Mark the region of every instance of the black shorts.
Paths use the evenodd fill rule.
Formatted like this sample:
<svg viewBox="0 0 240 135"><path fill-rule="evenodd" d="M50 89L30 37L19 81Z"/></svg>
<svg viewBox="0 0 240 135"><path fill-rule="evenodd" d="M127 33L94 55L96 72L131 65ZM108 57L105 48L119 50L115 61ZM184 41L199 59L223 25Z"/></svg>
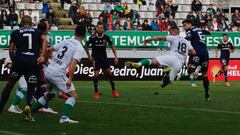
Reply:
<svg viewBox="0 0 240 135"><path fill-rule="evenodd" d="M94 69L94 70L105 69L111 68L110 67L109 60L107 59L94 59L94 65L93 63Z"/></svg>
<svg viewBox="0 0 240 135"><path fill-rule="evenodd" d="M229 64L229 58L220 58L220 62L222 65L223 66L228 66Z"/></svg>
<svg viewBox="0 0 240 135"><path fill-rule="evenodd" d="M201 66L201 72L207 72L208 70L209 60L209 56L208 55L204 56L194 55L195 56L190 56L189 59L189 63L187 64L191 64L197 67L197 66Z"/></svg>
<svg viewBox="0 0 240 135"><path fill-rule="evenodd" d="M38 83L40 79L39 72L39 66L37 65L30 64L18 62L14 62L11 69L11 79L18 80L19 80L19 79L22 75L24 76L27 83L30 84L36 84Z"/></svg>

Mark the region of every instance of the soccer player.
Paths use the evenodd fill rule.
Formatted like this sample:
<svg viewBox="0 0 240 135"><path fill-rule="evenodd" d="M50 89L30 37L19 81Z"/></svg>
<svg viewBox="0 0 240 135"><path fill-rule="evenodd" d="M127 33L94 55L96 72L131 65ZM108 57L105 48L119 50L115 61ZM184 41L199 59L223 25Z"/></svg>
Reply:
<svg viewBox="0 0 240 135"><path fill-rule="evenodd" d="M183 22L183 26L186 31L186 39L190 41L192 45L196 52L196 55L190 55L188 66L188 71L189 75L193 74L197 75L199 71L201 71L203 75L202 76L203 80L203 84L205 92L205 100L207 101L211 100L211 98L209 92L209 85L208 72L209 55L205 41L204 35L210 35L211 33L205 30L203 30L192 25L192 21L190 20L184 20ZM202 68L198 68L199 65Z"/></svg>
<svg viewBox="0 0 240 135"><path fill-rule="evenodd" d="M97 33L91 36L87 42L85 48L87 54L90 62L93 63L94 67L94 76L93 81L95 92L95 98L98 99L100 98L100 94L99 92L98 85L99 75L100 69L103 69L107 76L111 85L112 89L112 93L115 97L119 97L119 93L116 91L114 82L112 74L110 67L108 57L107 59L106 46L107 44L111 47L115 58L114 61L115 65L119 64L118 63L117 53L115 47L112 42L109 36L103 33L104 29L104 27L102 23L99 23L97 26ZM90 46L91 43L92 51L92 55L90 55L88 47Z"/></svg>
<svg viewBox="0 0 240 135"><path fill-rule="evenodd" d="M19 80L18 83L19 83L19 87L17 91L15 96L14 97L11 105L8 109L8 112L19 114L21 114L23 112L18 106L23 99L26 95L27 91L27 83L23 75ZM43 67L39 68L40 72L41 72L42 76L38 84L38 86L34 95L36 97L34 98L38 98L41 97L44 92L46 91L45 88L45 83L43 71ZM47 20L45 19L41 19L39 23L37 28L41 30L42 30L43 34L48 35L49 24ZM38 111L54 114L58 114L59 113L55 111L47 106L42 108ZM45 56L45 63L47 63L49 56ZM49 41L51 37L49 36L47 36L48 45L49 45ZM11 60L8 61L11 62ZM44 64L43 65L44 67Z"/></svg>
<svg viewBox="0 0 240 135"><path fill-rule="evenodd" d="M143 41L145 45L149 42L152 41L159 41L157 40L168 41L170 44L170 51L167 52L163 55L158 56L152 59L144 59L137 63L127 61L125 64L127 67L131 67L138 68L142 66L150 65L165 66L170 68L170 72L169 75L165 76L161 85L161 87L165 87L172 82L173 82L176 76L181 69L184 62L189 53L193 55L196 53L189 41L188 41L184 38L180 36L179 37L180 31L178 28L170 28L169 30L170 36L163 37L161 36L150 38Z"/></svg>
<svg viewBox="0 0 240 135"><path fill-rule="evenodd" d="M32 18L29 16L24 16L22 19L21 24L22 28L18 30L16 30L11 33L11 38L9 48L9 54L10 58L13 63L11 69L11 75L3 91L2 91L0 103L0 114L3 110L4 106L8 99L10 95L11 91L16 83L22 75L24 76L27 82L27 89L28 87L27 96L27 105L31 105L32 101L32 94L37 86L37 84L39 80L39 76L38 72L39 68L39 64L43 63L45 58L45 55L47 44L46 36L42 34L43 33L39 30L32 27ZM40 55L40 50L42 47L42 52ZM16 51L14 50L15 48L16 46Z"/></svg>
<svg viewBox="0 0 240 135"><path fill-rule="evenodd" d="M48 101L52 99L54 95L54 90L58 90L69 95L68 99L66 101L64 107L64 111L59 121L61 123L78 123L78 121L71 120L69 117L70 112L74 106L77 98L78 96L74 86L72 82L73 80L74 73L76 69L77 64L81 59L84 55L85 51L82 45L82 42L86 35L86 27L81 25L76 27L74 37L70 39L65 40L56 45L47 49L51 52L56 50L56 53L52 59L51 59L49 64L44 70L45 75L47 83L49 84L49 92L43 96L39 98L37 103L33 106L31 111L32 113L36 113L38 109L44 106L48 103ZM70 65L70 68L69 79L66 75L66 70Z"/></svg>
<svg viewBox="0 0 240 135"><path fill-rule="evenodd" d="M234 48L231 42L229 42L228 36L227 34L223 34L222 37L222 43L218 44L217 48L216 49L216 56L218 59L218 52L219 48L221 52L220 58L220 61L222 65L222 69L220 69L218 73L215 75L214 76L214 80L215 82L215 78L216 78L222 74L224 73L225 83L225 84L228 88L230 85L229 81L228 80L228 76L227 74L229 61L230 55L230 53L234 51Z"/></svg>

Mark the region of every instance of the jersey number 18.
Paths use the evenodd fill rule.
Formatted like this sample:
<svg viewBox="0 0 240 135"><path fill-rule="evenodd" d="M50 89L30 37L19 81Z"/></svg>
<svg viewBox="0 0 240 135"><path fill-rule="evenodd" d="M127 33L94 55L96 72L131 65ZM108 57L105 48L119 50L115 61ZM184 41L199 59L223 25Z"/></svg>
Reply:
<svg viewBox="0 0 240 135"><path fill-rule="evenodd" d="M186 49L187 45L184 43L179 42L178 49L179 54L180 53L184 53L185 54L186 53Z"/></svg>

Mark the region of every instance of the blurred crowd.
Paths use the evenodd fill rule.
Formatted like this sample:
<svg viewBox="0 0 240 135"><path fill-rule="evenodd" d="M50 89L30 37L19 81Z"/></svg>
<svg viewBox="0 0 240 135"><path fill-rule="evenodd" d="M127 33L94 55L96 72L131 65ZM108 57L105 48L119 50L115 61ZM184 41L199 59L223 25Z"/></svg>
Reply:
<svg viewBox="0 0 240 135"><path fill-rule="evenodd" d="M135 9L131 9L131 6L128 6L128 3L118 0L100 0L104 5L102 10L98 17L98 23L103 23L105 30L111 31L118 30L159 31L167 31L171 27L177 27L182 25L177 23L176 19L176 14L178 11L179 6L172 1L174 0L133 0L134 3L140 7L143 6L147 7L148 12L154 13L152 20L147 16L143 16ZM206 11L202 11L203 5L200 0L193 0L191 6L191 11L186 16L179 16L177 19L190 19L194 21L196 25L204 29L207 29L211 31L233 31L233 27L236 27L239 32L240 30L240 15L239 10L235 10L231 18L226 17L224 10L221 5L216 6L211 3ZM58 26L59 24L58 19L55 14L52 7L50 2L41 1L42 7L40 16L36 14L31 9L19 10L16 13L15 2L6 0L1 4L6 8L1 8L0 17L0 30L5 26L10 26L13 28L19 26L21 19L24 15L30 15L33 19L33 23L36 25L40 18L46 18L52 26ZM79 2L73 3L69 0L61 0L61 7L63 10L64 3L72 3L68 11L68 17L72 19L72 23L76 25L83 24L89 26L93 25L93 14L98 9L93 9L93 11L90 11L79 4ZM28 2L33 2L32 0ZM68 25L72 25L71 23Z"/></svg>

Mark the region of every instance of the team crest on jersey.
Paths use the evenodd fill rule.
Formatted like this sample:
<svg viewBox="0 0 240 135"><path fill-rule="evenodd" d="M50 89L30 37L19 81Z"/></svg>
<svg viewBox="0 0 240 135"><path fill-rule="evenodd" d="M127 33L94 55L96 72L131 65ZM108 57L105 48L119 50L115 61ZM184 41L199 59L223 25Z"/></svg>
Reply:
<svg viewBox="0 0 240 135"><path fill-rule="evenodd" d="M199 63L200 59L198 56L194 56L193 59L194 62Z"/></svg>
<svg viewBox="0 0 240 135"><path fill-rule="evenodd" d="M19 76L20 75L16 72L12 72L11 76L12 78L17 79Z"/></svg>
<svg viewBox="0 0 240 135"><path fill-rule="evenodd" d="M32 83L33 84L37 83L37 77L34 75L30 76L28 79L28 83Z"/></svg>

